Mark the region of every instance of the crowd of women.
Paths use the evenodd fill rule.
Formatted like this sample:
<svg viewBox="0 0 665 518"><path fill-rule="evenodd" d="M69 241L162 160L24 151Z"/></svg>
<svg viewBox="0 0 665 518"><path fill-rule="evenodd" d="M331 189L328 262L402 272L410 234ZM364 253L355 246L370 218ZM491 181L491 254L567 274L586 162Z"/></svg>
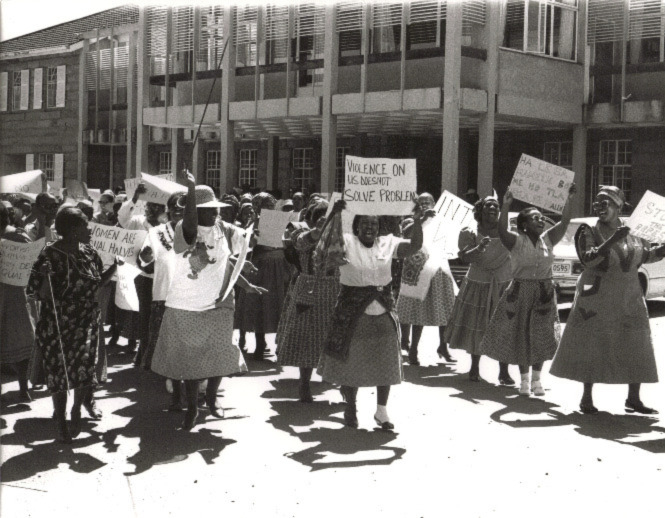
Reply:
<svg viewBox="0 0 665 518"><path fill-rule="evenodd" d="M512 227L508 219L513 197L508 190L501 205L496 197L479 198L474 207L475 224L459 233L459 260L471 265L458 290L447 260L424 241L429 220L434 217L434 198L425 192L418 197L411 218L354 215L351 233L341 233L344 200L330 207L323 196L297 194L283 209L295 212L283 235L283 249L257 244L258 222L264 209L275 209L278 201L269 193L217 196L186 172L186 193L173 193L165 206L147 202L144 215L133 213L145 188L141 183L131 199L105 191L95 215L89 202L59 205L51 194L38 194L35 204L0 203L0 235L7 240L27 243L44 237L47 243L33 267L27 288L0 284L0 335L3 363L15 366L22 401L30 402L29 384L46 385L52 395L57 438L68 443L81 432L81 407L94 419L102 418L93 392L106 378L105 324L109 326L111 347L124 335L136 366L165 377L171 392L170 411L186 410L182 427L190 431L196 424L202 402L218 418L225 414L217 396L222 378L246 373L246 334L255 334L254 361L263 361L267 350L266 335L275 333L277 363L299 368L299 401L313 402L310 380L315 369L325 382L338 386L345 403L344 420L348 427L357 427L356 397L359 387L377 387L376 424L385 431L395 428L387 410L390 388L403 380L403 351L409 364L417 367L420 342L424 326L439 327L437 353L446 362L455 363L448 348L465 350L471 357L469 382L481 382L479 364L483 355L499 362L498 384L515 386L508 366L519 366L519 395L545 395L541 374L544 362L552 360L551 374L583 383L580 412L596 414L591 391L595 383L628 384L626 411L644 414L658 413L640 400L640 384L658 381L646 305L636 273L641 264L663 259L665 248L631 236L619 217L626 198L617 187L601 187L592 206L598 218L595 226L582 225L574 238L583 267L569 319L561 336L552 272L553 248L563 238L570 221L575 188L573 184L560 221L546 231L544 216L534 206L520 211ZM90 245L89 222L148 231L137 261L141 274L135 280L139 312L118 309L114 302L117 261L103 260ZM234 287L232 271L244 246L251 250ZM66 401L71 390L74 396L68 421ZM233 343L234 329L239 331L239 343Z"/></svg>

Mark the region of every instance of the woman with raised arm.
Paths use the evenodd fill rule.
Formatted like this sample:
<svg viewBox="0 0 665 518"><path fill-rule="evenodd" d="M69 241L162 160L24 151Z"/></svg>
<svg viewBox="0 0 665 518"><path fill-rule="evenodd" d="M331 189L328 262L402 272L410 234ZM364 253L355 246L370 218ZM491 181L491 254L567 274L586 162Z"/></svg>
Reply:
<svg viewBox="0 0 665 518"><path fill-rule="evenodd" d="M517 216L517 233L508 229L508 216L513 199L510 189L505 194L498 226L499 237L504 247L510 251L512 266L513 280L502 296L494 313L480 345L480 353L503 363L519 365L521 375L520 394L541 396L545 394L541 379L541 373L544 362L553 358L557 350L560 334L557 299L552 278L553 248L564 236L572 215L572 201L577 189L572 183L562 214L561 221L545 232L545 219L537 208L531 207L522 210Z"/></svg>
<svg viewBox="0 0 665 518"><path fill-rule="evenodd" d="M415 219L410 240L399 239L393 235L379 236L379 220L377 216L355 216L352 227L353 234L343 234L347 264L339 267L340 275L340 290L332 321L318 370L324 381L341 385L342 394L346 402L344 417L347 427L359 427L356 412L356 396L359 387L377 387L377 410L373 418L382 430L392 430L394 426L387 413L387 404L391 385L401 383L403 375L399 337L399 328L393 296L391 270L393 257L407 258L422 248L422 221L434 215L434 210L428 210ZM334 206L334 211L339 212L345 207L345 202L339 199Z"/></svg>
<svg viewBox="0 0 665 518"><path fill-rule="evenodd" d="M594 226L582 224L575 235L576 250L585 268L578 280L575 298L559 348L551 367L550 374L584 383L584 390L580 405L581 412L591 414L599 412L593 403L592 393L593 383L628 384L628 396L624 404L627 411L655 415L657 411L644 405L640 398L641 383L656 383L658 379L647 308L637 269L643 264L659 261L665 256L665 245L653 247L645 240L629 235L629 228L624 226L619 216L626 199L622 190L612 186L601 186L592 207L599 218Z"/></svg>
<svg viewBox="0 0 665 518"><path fill-rule="evenodd" d="M458 241L460 261L471 265L462 283L445 336L451 348L463 349L471 355L472 364L469 373L469 380L476 382L480 382L480 344L495 308L512 278L510 254L499 238L499 204L497 198L488 196L475 203L473 212L478 228L465 228L460 232ZM515 383L508 372L508 363L500 362L499 381L501 385L511 386Z"/></svg>

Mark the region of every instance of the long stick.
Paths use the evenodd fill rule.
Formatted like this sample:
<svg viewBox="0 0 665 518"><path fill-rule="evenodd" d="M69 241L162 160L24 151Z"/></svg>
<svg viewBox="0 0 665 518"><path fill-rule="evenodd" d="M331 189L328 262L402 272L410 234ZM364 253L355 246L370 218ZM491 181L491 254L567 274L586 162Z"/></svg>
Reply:
<svg viewBox="0 0 665 518"><path fill-rule="evenodd" d="M70 385L68 376L67 369L66 361L64 353L64 348L62 343L62 339L57 312L51 280L50 274L47 274L52 302L59 342L60 348L63 364L63 368L65 377L66 384L68 395L70 391Z"/></svg>

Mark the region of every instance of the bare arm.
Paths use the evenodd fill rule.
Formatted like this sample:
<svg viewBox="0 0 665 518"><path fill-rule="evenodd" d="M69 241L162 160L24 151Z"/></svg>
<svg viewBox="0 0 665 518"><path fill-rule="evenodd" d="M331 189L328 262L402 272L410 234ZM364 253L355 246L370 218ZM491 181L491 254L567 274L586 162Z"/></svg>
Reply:
<svg viewBox="0 0 665 518"><path fill-rule="evenodd" d="M183 237L188 245L192 245L195 243L198 230L198 218L196 206L195 183L194 176L189 172L186 173L188 191L186 197L186 204L182 223Z"/></svg>
<svg viewBox="0 0 665 518"><path fill-rule="evenodd" d="M509 251L513 249L517 241L518 234L509 230L509 213L513 198L512 194L509 189L504 196L498 226L499 237L504 247Z"/></svg>
<svg viewBox="0 0 665 518"><path fill-rule="evenodd" d="M418 252L422 248L423 242L423 237L422 224L426 219L435 215L434 210L426 210L422 217L415 217L413 225L410 227L411 237L409 241L400 243L397 249L397 258L406 258Z"/></svg>
<svg viewBox="0 0 665 518"><path fill-rule="evenodd" d="M547 233L553 246L557 244L564 236L570 222L572 215L572 201L576 193L576 185L573 183L570 188L568 197L562 213L562 220L548 230Z"/></svg>

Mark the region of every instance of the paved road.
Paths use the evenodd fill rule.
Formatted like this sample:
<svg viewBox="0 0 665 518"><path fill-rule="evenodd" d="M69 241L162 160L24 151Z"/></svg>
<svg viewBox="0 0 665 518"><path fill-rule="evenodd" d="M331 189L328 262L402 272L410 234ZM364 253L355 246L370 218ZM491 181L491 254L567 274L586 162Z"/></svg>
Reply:
<svg viewBox="0 0 665 518"><path fill-rule="evenodd" d="M509 516L513 517L578 516L585 512L597 516L663 516L662 489L665 485L665 426L656 418L629 416L624 411L625 387L597 386L596 405L604 411L593 417L576 412L581 386L545 375L546 397L521 398L514 389L495 386L498 364L484 360L480 372L487 382L476 384L467 381L468 359L463 352L453 352L460 361L455 366L436 363L437 330L426 329L421 348L422 367L406 367L406 382L393 390L389 407L398 434L375 431L372 418L376 402L373 389L359 391L360 430L344 429L340 392L315 377L314 390L317 402L306 406L295 401L297 369L280 369L272 362L250 363L250 375L224 381L222 388L226 419L214 419L206 411L191 434L178 429L183 416L166 412L167 396L162 382L155 376L134 371L121 347L112 350L110 380L97 395L105 416L101 422L85 421L84 431L71 447L53 443L50 399L40 392L30 408L12 404L18 389L16 382L3 382L1 515L11 517L101 517L192 516L202 512L220 516L337 517ZM651 302L650 309L659 366L665 370L665 302ZM643 400L665 414L663 383L643 387Z"/></svg>

